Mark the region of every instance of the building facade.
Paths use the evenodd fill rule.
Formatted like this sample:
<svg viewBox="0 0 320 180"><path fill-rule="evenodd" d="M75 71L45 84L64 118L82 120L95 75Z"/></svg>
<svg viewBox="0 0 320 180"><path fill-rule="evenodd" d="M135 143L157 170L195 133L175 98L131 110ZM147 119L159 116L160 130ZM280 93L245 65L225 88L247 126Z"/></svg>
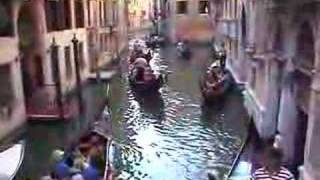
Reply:
<svg viewBox="0 0 320 180"><path fill-rule="evenodd" d="M201 42L206 42L211 40L212 36L212 27L210 22L209 13L210 10L209 1L205 0L173 0L171 1L165 1L166 3L165 7L166 17L168 17L168 21L169 39L173 42L184 39L187 40Z"/></svg>
<svg viewBox="0 0 320 180"><path fill-rule="evenodd" d="M1 103L0 106L0 137L3 137L9 133L16 129L24 123L26 118L26 113L24 101L24 96L22 84L20 52L18 42L18 37L16 27L13 26L16 16L16 10L14 6L9 3L6 3L2 1L0 5L0 19L1 24L0 27L0 55L1 59L0 64L0 79L1 83L0 98Z"/></svg>
<svg viewBox="0 0 320 180"><path fill-rule="evenodd" d="M211 5L217 7L216 11L212 11L212 21L217 22L218 26L219 37L225 42L228 50L228 67L233 73L237 81L245 86L246 90L244 94L246 106L254 121L260 136L264 138L276 137L276 141L284 151L286 163L291 166L300 167L300 179L311 180L320 179L320 156L317 152L320 147L319 133L320 117L319 103L320 63L319 55L320 16L319 12L320 5L318 1L308 0L295 0L283 2L269 0L265 1L249 0L214 0Z"/></svg>
<svg viewBox="0 0 320 180"><path fill-rule="evenodd" d="M128 5L129 15L128 13L129 23L129 29L131 30L135 30L140 29L146 26L150 26L152 21L153 19L154 21L154 0L133 0L135 1L130 1Z"/></svg>
<svg viewBox="0 0 320 180"><path fill-rule="evenodd" d="M22 125L28 117L48 115L56 115L55 109L57 105L57 94L61 93L63 103L68 103L65 97L76 88L77 82L84 83L92 72L109 62L114 58L118 57L120 52L124 49L127 39L127 34L126 1L102 0L32 0L28 1L4 1L0 3L0 15L1 19L0 28L0 55L1 59L0 76L3 87L0 93L3 106L0 127L0 139L16 128Z"/></svg>

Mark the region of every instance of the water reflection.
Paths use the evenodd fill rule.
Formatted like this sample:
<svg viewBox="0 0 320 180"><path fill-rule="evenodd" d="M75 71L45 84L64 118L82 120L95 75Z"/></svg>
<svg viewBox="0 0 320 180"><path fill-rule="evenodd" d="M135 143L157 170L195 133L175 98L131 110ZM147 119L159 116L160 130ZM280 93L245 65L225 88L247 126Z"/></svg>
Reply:
<svg viewBox="0 0 320 180"><path fill-rule="evenodd" d="M198 78L209 57L202 54L201 58L185 61L175 59L175 52L171 49L166 49L165 54L158 54L155 64L161 71L172 71L173 73L169 75L169 83L161 89L159 94L155 94L148 97L142 97L133 93L128 86L127 82L122 79L120 83L114 84L111 93L113 97L111 104L117 104L118 108L113 108L114 114L118 114L114 120L113 127L119 127L114 130L114 135L120 145L117 152L116 166L118 170L117 175L119 179L149 179L162 180L207 179L207 171L217 171L221 179L225 178L234 158L242 143L246 128L245 124L246 118L246 114L241 102L241 97L236 93L227 98L225 104L220 104L216 108L210 107L201 107L201 98L199 94L198 83ZM206 47L200 47L200 52L206 53ZM125 89L120 94L119 89Z"/></svg>

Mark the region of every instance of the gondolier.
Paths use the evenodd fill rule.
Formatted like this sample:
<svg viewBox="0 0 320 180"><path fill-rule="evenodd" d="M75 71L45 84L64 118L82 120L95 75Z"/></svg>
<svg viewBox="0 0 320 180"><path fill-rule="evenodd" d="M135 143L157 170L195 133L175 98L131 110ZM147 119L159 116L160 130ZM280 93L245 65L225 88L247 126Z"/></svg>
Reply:
<svg viewBox="0 0 320 180"><path fill-rule="evenodd" d="M227 70L222 69L221 64L218 62L214 62L208 69L208 70L200 81L200 88L203 96L206 103L210 103L214 101L218 98L223 96L227 91L231 85L232 83L232 78L230 72L226 71Z"/></svg>

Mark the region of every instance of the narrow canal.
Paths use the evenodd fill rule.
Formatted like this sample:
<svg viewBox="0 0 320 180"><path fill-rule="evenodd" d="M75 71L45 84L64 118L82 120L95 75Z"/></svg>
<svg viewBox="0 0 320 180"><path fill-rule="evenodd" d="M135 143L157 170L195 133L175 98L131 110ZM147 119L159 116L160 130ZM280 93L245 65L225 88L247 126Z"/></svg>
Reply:
<svg viewBox="0 0 320 180"><path fill-rule="evenodd" d="M111 91L110 101L113 118L112 122L113 130L113 135L118 144L115 162L117 179L130 180L146 180L150 179L157 180L202 180L207 179L207 172L213 172L219 175L219 180L225 178L239 149L246 136L247 115L242 103L241 94L236 91L232 92L216 107L202 107L198 83L199 77L210 60L209 55L209 50L207 46L198 46L193 48L193 58L189 61L176 58L175 48L170 47L159 50L156 54L155 66L164 71L170 72L167 84L156 94L146 97L139 97L132 92L127 82L127 68L124 61L121 65L121 75L114 78L111 82ZM54 149L63 149L82 131L88 126L89 121L93 119L99 110L94 109L100 106L106 94L106 85L88 85L84 88L84 94L86 101L86 113L70 121L30 123L26 126L26 133L23 137L26 141L25 157L21 168L16 179L21 180L29 179L35 180L49 172L50 162L50 155Z"/></svg>
<svg viewBox="0 0 320 180"><path fill-rule="evenodd" d="M241 93L235 91L226 97L225 101L213 108L201 106L201 97L198 85L199 76L204 71L210 60L209 55L209 50L207 46L197 46L192 49L194 54L191 60L178 59L172 47L159 50L156 54L155 63L159 69L170 73L168 83L161 89L159 94L140 97L131 91L126 79L127 68L124 62L122 66L122 76L113 80L110 99L113 116L113 136L120 145L116 152L115 164L117 169L117 178L127 180L131 179L178 180L203 180L207 179L207 172L213 172L219 175L219 179L225 179L235 157L246 136L247 115L242 103Z"/></svg>

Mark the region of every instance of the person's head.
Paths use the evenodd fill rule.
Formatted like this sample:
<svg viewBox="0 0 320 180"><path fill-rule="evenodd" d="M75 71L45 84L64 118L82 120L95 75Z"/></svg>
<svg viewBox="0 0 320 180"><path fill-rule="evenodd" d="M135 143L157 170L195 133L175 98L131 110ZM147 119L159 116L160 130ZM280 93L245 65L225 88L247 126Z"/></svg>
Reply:
<svg viewBox="0 0 320 180"><path fill-rule="evenodd" d="M91 148L90 144L86 143L87 144L80 144L79 149L79 150L83 156L86 156L84 157L88 156Z"/></svg>
<svg viewBox="0 0 320 180"><path fill-rule="evenodd" d="M275 148L271 146L272 147L269 147L265 148L264 153L264 165L266 169L270 172L275 172L279 170L281 166L282 162L282 159L283 155L281 150L277 148Z"/></svg>

